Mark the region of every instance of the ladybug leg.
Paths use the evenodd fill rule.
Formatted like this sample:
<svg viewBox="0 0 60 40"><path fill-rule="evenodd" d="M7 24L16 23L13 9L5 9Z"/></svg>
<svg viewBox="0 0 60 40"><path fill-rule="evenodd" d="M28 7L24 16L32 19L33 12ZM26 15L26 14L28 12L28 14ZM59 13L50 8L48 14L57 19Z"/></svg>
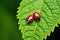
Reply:
<svg viewBox="0 0 60 40"><path fill-rule="evenodd" d="M39 19L34 20L38 22L40 21L40 17Z"/></svg>
<svg viewBox="0 0 60 40"><path fill-rule="evenodd" d="M30 23L27 19L27 24L29 24Z"/></svg>

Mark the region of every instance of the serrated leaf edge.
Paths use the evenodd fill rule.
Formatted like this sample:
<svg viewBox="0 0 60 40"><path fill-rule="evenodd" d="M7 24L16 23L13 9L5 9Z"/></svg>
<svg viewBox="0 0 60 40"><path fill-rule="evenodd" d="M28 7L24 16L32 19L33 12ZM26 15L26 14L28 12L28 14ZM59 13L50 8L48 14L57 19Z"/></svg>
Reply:
<svg viewBox="0 0 60 40"><path fill-rule="evenodd" d="M50 31L44 38L44 39L48 39L47 38L48 35L49 37L51 32L54 32L55 27L58 27L58 24L60 24L60 21L57 22L57 23L53 25L53 27ZM22 0L23 1L19 4L22 5L17 8L19 11L16 12L19 13L19 12L21 9L24 1ZM20 31L22 26L21 25L19 27L19 29ZM18 20L18 15L16 15L17 17ZM18 24L21 24L19 22L18 21ZM23 34L22 37L23 38L24 38ZM23 33L23 31L20 32ZM19 9L20 9L20 10L19 10Z"/></svg>

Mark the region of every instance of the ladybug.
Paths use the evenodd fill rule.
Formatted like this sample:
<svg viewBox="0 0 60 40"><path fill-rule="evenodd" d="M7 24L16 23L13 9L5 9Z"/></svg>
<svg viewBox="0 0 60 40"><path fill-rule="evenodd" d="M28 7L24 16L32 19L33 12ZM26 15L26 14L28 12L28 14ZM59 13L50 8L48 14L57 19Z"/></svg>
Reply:
<svg viewBox="0 0 60 40"><path fill-rule="evenodd" d="M39 21L41 16L40 15L38 12L34 12L33 17L34 15L34 20Z"/></svg>
<svg viewBox="0 0 60 40"><path fill-rule="evenodd" d="M33 22L34 18L33 15L29 15L27 18L27 22L28 24Z"/></svg>

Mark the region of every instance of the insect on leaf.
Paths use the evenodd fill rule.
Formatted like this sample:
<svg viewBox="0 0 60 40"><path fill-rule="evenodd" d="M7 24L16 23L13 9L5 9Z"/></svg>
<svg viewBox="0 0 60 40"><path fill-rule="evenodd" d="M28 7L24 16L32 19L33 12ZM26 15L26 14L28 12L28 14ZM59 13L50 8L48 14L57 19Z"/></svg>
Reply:
<svg viewBox="0 0 60 40"><path fill-rule="evenodd" d="M55 26L59 26L57 25L60 21L60 7L59 9L60 5L60 1L58 0L22 0L22 2L21 2L19 7L18 8L17 14L18 12L17 17L19 20L18 25L19 23L19 30L21 30L23 40L41 40L46 39L47 36L50 36L50 33L54 31ZM27 25L26 19L28 15L33 14L35 12L39 12L41 16L41 18L39 22L33 21L35 22L33 22L29 25Z"/></svg>

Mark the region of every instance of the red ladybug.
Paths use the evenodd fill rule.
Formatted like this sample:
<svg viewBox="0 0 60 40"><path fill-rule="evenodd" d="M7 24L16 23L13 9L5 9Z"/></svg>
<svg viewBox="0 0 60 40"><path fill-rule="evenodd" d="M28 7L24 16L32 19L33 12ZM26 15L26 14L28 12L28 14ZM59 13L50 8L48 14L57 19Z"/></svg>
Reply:
<svg viewBox="0 0 60 40"><path fill-rule="evenodd" d="M27 18L27 23L32 23L34 19L33 15L29 15Z"/></svg>
<svg viewBox="0 0 60 40"><path fill-rule="evenodd" d="M34 20L39 21L41 16L40 15L38 12L34 12L33 17L34 15Z"/></svg>

